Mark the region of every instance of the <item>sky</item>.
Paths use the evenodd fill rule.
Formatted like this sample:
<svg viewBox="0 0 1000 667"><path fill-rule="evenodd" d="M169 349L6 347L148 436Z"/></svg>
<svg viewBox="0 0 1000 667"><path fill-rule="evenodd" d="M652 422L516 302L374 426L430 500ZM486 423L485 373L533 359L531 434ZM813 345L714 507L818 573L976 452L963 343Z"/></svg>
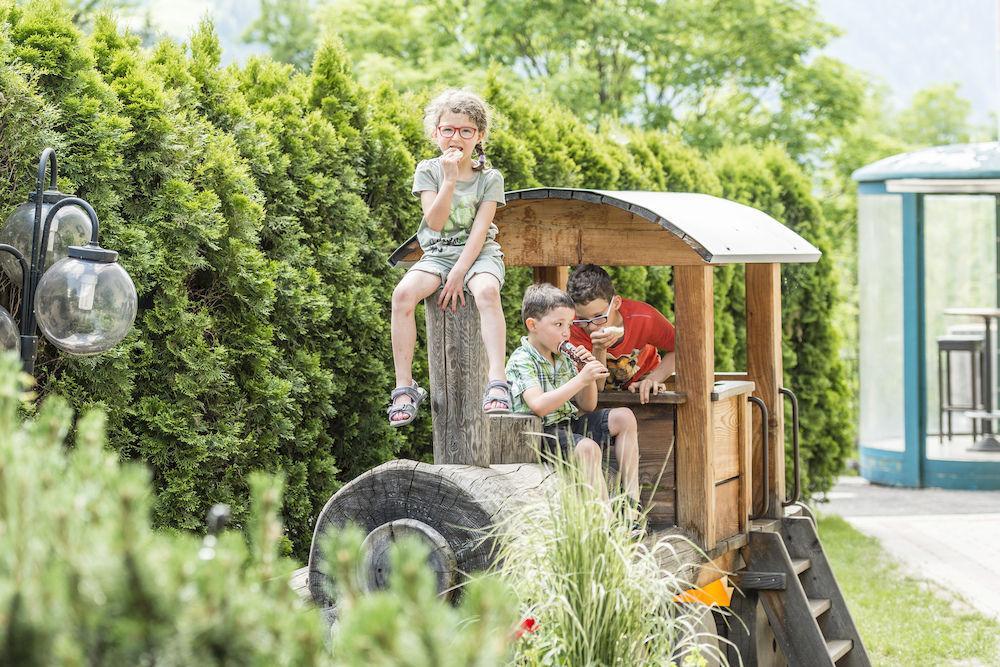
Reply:
<svg viewBox="0 0 1000 667"><path fill-rule="evenodd" d="M974 122L986 122L990 110L1000 110L1000 67L997 44L1000 37L999 0L815 0L824 19L840 28L844 33L830 43L825 52L887 84L896 107L904 107L917 90L936 84L958 82L960 94L973 103ZM240 42L240 36L256 13L254 0L145 0L155 25L177 39L185 39L206 13L214 19L223 44L225 61L241 60L258 49Z"/></svg>

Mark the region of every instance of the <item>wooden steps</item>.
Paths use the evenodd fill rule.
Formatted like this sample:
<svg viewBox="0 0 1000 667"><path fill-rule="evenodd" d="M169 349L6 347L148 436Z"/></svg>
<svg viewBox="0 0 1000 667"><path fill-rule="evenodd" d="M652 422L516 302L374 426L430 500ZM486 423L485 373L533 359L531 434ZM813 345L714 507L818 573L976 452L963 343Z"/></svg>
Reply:
<svg viewBox="0 0 1000 667"><path fill-rule="evenodd" d="M750 667L773 662L774 656L760 653L762 645L771 645L771 641L759 642L759 635L770 630L784 660L791 666L870 667L870 662L825 555L811 519L797 514L783 518L754 521L751 529L749 545L744 550L745 569L737 573L735 579L743 594L734 595L732 609L742 622L729 624L739 630L730 632L729 639L736 645L728 650L729 664L741 664ZM757 615L759 601L766 615Z"/></svg>
<svg viewBox="0 0 1000 667"><path fill-rule="evenodd" d="M827 652L832 662L836 663L841 658L845 655L852 649L853 643L851 640L832 640L826 642Z"/></svg>
<svg viewBox="0 0 1000 667"><path fill-rule="evenodd" d="M830 609L831 605L830 599L808 599L808 602L813 618L818 618L821 614Z"/></svg>
<svg viewBox="0 0 1000 667"><path fill-rule="evenodd" d="M807 558L801 558L799 559L792 559L792 565L794 573L797 575L801 574L811 566L811 561Z"/></svg>

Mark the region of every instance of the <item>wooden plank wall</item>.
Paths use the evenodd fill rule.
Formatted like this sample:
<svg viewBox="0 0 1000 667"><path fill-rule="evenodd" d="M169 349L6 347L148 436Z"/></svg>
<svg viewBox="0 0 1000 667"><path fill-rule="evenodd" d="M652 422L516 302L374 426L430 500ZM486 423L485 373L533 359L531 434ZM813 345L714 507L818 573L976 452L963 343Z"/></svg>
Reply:
<svg viewBox="0 0 1000 667"><path fill-rule="evenodd" d="M762 399L768 408L769 418L767 426L769 442L769 470L764 471L759 410L753 409L753 474L754 486L753 499L754 513L759 513L763 507L763 475L767 473L770 484L769 518L780 518L783 514L782 504L785 496L784 411L779 390L782 385L783 377L781 348L782 342L781 315L780 264L747 264L746 271L747 336L748 377L757 386L753 394Z"/></svg>
<svg viewBox="0 0 1000 667"><path fill-rule="evenodd" d="M652 528L661 528L676 525L676 507L675 405L660 403L639 404L635 395L627 392L607 391L599 395L599 408L629 407L635 414L638 426L639 462L639 477L641 500L645 508L650 509L646 519Z"/></svg>
<svg viewBox="0 0 1000 667"><path fill-rule="evenodd" d="M747 401L747 394L741 394L713 403L713 428L715 500L715 541L723 540L746 531L752 487L750 471L750 407Z"/></svg>

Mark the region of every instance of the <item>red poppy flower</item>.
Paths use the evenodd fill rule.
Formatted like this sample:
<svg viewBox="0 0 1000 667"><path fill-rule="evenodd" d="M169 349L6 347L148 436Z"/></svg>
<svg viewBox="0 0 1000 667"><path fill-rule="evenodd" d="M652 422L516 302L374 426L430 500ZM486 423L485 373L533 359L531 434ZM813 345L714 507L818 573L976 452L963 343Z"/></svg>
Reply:
<svg viewBox="0 0 1000 667"><path fill-rule="evenodd" d="M526 617L519 625L515 633L515 639L519 639L525 634L533 633L538 629L539 623L534 617Z"/></svg>

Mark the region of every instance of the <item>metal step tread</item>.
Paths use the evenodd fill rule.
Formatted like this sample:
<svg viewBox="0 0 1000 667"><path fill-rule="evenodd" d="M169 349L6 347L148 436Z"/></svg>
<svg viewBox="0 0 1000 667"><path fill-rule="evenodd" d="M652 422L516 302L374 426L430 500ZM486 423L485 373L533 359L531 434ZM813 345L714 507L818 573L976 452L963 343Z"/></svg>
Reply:
<svg viewBox="0 0 1000 667"><path fill-rule="evenodd" d="M808 599L808 602L813 618L817 618L821 614L830 609L831 605L830 599L824 598L820 598L816 599Z"/></svg>
<svg viewBox="0 0 1000 667"><path fill-rule="evenodd" d="M793 557L792 561L793 569L796 575L800 574L811 567L811 560L807 558L794 559Z"/></svg>
<svg viewBox="0 0 1000 667"><path fill-rule="evenodd" d="M848 653L853 647L853 641L848 639L836 639L826 641L827 654L834 663Z"/></svg>

